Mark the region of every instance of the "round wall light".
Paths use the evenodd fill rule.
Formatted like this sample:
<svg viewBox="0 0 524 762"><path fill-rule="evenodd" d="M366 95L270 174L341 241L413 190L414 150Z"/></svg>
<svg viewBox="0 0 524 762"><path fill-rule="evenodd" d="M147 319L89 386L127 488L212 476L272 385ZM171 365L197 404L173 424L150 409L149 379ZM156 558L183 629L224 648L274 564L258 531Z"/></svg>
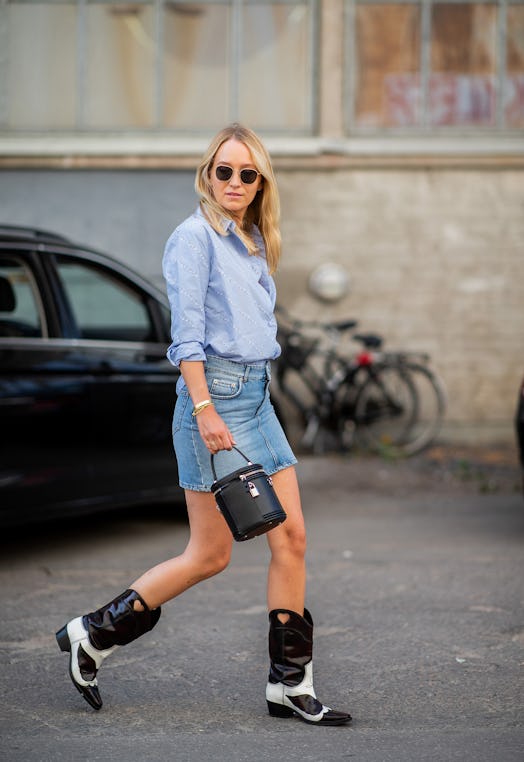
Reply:
<svg viewBox="0 0 524 762"><path fill-rule="evenodd" d="M335 263L325 263L314 269L309 278L309 288L313 295L322 300L331 302L338 301L348 294L349 290L349 276L346 270L342 265Z"/></svg>

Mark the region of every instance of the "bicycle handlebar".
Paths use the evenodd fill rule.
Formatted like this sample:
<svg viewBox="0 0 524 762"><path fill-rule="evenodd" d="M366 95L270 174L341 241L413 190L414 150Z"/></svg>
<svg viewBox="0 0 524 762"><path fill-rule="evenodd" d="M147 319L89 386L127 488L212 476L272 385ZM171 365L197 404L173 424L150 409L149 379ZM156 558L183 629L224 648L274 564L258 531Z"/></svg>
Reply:
<svg viewBox="0 0 524 762"><path fill-rule="evenodd" d="M341 333L355 328L358 324L358 320L354 319L348 319L340 321L329 322L311 321L300 320L290 315L287 310L279 305L275 306L275 312L281 313L290 324L295 328L316 328L325 331L335 331Z"/></svg>

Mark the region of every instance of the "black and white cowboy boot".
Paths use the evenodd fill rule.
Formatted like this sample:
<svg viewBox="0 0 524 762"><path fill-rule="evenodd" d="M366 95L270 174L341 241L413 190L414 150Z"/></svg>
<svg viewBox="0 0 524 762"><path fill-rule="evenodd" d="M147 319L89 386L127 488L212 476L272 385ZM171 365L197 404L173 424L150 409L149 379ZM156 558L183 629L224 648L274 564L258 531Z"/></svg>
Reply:
<svg viewBox="0 0 524 762"><path fill-rule="evenodd" d="M286 609L276 609L269 613L270 626L269 637L270 671L266 691L268 709L271 716L284 718L296 715L307 723L322 725L340 725L348 723L352 718L348 713L333 710L323 704L317 699L313 685L313 668L312 659L313 637L313 623L311 615L306 608L303 616ZM279 617L286 619L284 624Z"/></svg>
<svg viewBox="0 0 524 762"><path fill-rule="evenodd" d="M95 709L99 710L103 706L97 683L97 673L103 661L119 646L126 645L152 629L160 619L161 607L150 610L139 594L135 591L129 589L112 601L98 610L71 620L55 634L60 650L70 652L69 671L72 682L88 703ZM141 610L134 610L135 601L140 603Z"/></svg>

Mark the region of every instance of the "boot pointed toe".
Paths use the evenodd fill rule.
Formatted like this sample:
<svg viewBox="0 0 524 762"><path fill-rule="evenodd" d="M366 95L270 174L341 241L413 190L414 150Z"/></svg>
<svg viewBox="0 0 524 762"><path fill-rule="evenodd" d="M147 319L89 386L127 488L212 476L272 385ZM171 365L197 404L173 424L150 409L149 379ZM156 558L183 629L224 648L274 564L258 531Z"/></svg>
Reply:
<svg viewBox="0 0 524 762"><path fill-rule="evenodd" d="M334 726L347 724L347 723L351 722L352 718L350 714L346 712L337 711L330 709L324 712L322 719L317 724Z"/></svg>
<svg viewBox="0 0 524 762"><path fill-rule="evenodd" d="M73 677L72 679L73 683L82 696L93 709L98 710L102 708L103 704L98 687L96 686L81 686L77 684Z"/></svg>

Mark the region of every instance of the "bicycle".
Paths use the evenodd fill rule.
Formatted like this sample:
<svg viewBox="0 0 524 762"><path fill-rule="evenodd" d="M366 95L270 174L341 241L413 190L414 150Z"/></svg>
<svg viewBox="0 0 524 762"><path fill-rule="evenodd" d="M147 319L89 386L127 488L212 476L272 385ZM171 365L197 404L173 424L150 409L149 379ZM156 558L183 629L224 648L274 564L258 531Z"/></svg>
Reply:
<svg viewBox="0 0 524 762"><path fill-rule="evenodd" d="M351 339L362 344L362 350L348 358L337 351L341 337L354 329L358 324L356 320L326 323L296 320L279 306L279 339L283 351L276 363L276 377L280 394L288 400L299 414L304 430L301 439L301 445L317 454L333 448L347 451L355 446L404 455L413 455L428 446L438 433L445 409L445 398L442 385L433 371L428 366L429 358L426 354L403 352L382 352L383 338L374 334L352 334Z"/></svg>
<svg viewBox="0 0 524 762"><path fill-rule="evenodd" d="M380 363L383 368L398 372L401 376L408 376L414 388L416 397L416 413L405 436L398 442L389 442L404 455L413 455L428 447L437 437L445 414L446 400L443 384L433 370L428 367L429 355L422 353L398 352L377 353L376 362ZM361 435L372 449L377 449L388 444L388 435L380 425L380 421L369 421L361 430ZM366 402L363 394L355 414L358 419L365 415Z"/></svg>

